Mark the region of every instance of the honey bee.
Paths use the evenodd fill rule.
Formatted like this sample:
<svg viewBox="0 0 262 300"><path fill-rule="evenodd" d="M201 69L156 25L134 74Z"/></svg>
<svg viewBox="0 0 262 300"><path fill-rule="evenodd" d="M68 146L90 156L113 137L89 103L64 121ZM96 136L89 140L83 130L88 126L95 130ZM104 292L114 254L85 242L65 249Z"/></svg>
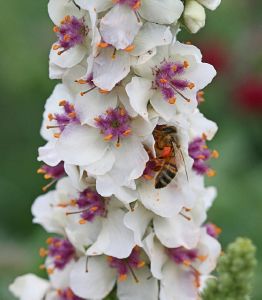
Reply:
<svg viewBox="0 0 262 300"><path fill-rule="evenodd" d="M154 171L159 171L155 179L155 189L161 189L167 186L174 179L177 174L178 170L178 165L179 157L182 158L183 163L185 167L185 164L184 157L179 142L177 134L177 130L175 126L161 125L157 125L153 133L155 141L155 146L156 158L158 165ZM187 172L185 168L186 175L187 177Z"/></svg>

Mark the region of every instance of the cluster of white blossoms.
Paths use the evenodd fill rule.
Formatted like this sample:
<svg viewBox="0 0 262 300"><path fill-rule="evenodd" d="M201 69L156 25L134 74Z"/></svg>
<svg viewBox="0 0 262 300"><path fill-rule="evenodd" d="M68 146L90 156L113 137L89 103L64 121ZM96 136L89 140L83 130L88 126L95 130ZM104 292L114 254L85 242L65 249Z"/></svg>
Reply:
<svg viewBox="0 0 262 300"><path fill-rule="evenodd" d="M39 148L39 159L44 165L37 171L50 181L43 191L56 182L56 188L37 198L32 208L35 223L39 224L53 236L46 241L47 245L40 250L40 255L46 259L41 267L47 271L48 280L29 274L17 278L9 289L21 300L102 300L113 291L120 300L192 300L201 299L201 290L204 281L215 268L222 249L217 239L220 229L211 223L206 223L207 213L216 195L216 188L204 186L204 175L213 176L216 172L210 168L208 162L213 157L218 157L218 152L209 150L207 144L217 132L217 125L204 117L197 107L203 100L203 89L211 82L216 73L212 66L203 62L199 49L192 45L178 42L176 38L183 22L193 33L204 25L205 14L203 6L214 10L221 1L215 0L49 0L48 9L58 39L51 48L49 70L51 79L62 79L46 102L41 133L47 144Z"/></svg>

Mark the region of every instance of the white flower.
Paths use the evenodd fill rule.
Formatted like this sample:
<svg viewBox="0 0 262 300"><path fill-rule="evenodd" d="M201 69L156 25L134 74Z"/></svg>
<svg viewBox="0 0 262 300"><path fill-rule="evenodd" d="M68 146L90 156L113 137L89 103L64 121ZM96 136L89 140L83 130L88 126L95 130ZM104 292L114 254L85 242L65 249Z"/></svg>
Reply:
<svg viewBox="0 0 262 300"><path fill-rule="evenodd" d="M154 127L151 123L145 122L141 117L131 118L131 116L134 112L129 105L124 89L106 94L100 94L96 89L84 95L78 97L76 107L66 99L71 99L70 94L61 101L61 97L66 97L63 86L58 86L53 94L47 101L42 130L42 134L49 140L47 144L39 149L39 160L42 160L49 165L55 165L62 160L67 165L76 165L87 171L88 175L95 176L110 175L119 186L130 185L130 182L142 175L146 163L148 159L148 155L142 143L145 138L150 135ZM56 112L49 110L57 105ZM52 132L53 136L47 132L46 127ZM61 96L59 93L62 87Z"/></svg>
<svg viewBox="0 0 262 300"><path fill-rule="evenodd" d="M99 13L111 9L101 18L100 25L100 30L103 41L114 46L117 49L124 49L131 45L143 24L143 20L159 24L175 24L183 12L183 3L179 0L138 0L110 1L112 0L90 1L77 0L76 3L84 9L91 11L95 10Z"/></svg>
<svg viewBox="0 0 262 300"><path fill-rule="evenodd" d="M186 2L185 9L183 15L185 24L190 31L190 32L195 33L205 26L205 22L206 18L205 10L202 5L200 5L197 1L193 0L191 0Z"/></svg>
<svg viewBox="0 0 262 300"><path fill-rule="evenodd" d="M89 71L92 72L92 82L102 90L109 91L118 83L130 73L130 67L134 64L143 64L155 54L156 47L170 44L172 40L172 34L169 27L157 24L146 22L143 27L139 32L133 42L133 44L123 49L116 50L110 43L102 42L98 44L100 50L98 55L92 59L89 58ZM113 73L115 76L108 76L108 73ZM127 21L126 24L130 24Z"/></svg>
<svg viewBox="0 0 262 300"><path fill-rule="evenodd" d="M138 250L134 249L131 255L124 260L115 259L114 257L97 256L88 258L88 270L86 273L86 258L84 257L78 261L71 274L71 286L74 293L81 297L90 299L100 299L106 297L113 288L117 280L117 296L119 300L130 300L134 299L141 300L158 300L158 289L157 280L151 277L150 276L150 272L144 261L140 259Z"/></svg>
<svg viewBox="0 0 262 300"><path fill-rule="evenodd" d="M146 119L148 118L148 106L149 100L151 105L160 116L167 121L171 120L175 116L176 112L185 112L190 113L197 107L197 92L209 84L212 80L216 73L214 69L211 65L201 62L202 57L199 49L194 46L183 44L178 42L168 46L158 47L157 54L144 64L135 66L134 71L138 76L133 77L131 82L126 87L127 93L130 99L131 105L136 112Z"/></svg>
<svg viewBox="0 0 262 300"><path fill-rule="evenodd" d="M61 78L63 74L68 68L72 68L83 60L85 56L94 53L94 49L96 48L96 40L98 33L96 26L96 16L95 12L87 12L78 8L73 1L61 0L50 0L48 4L48 9L49 15L55 25L54 30L57 35L58 41L53 44L50 54L50 65L49 70L51 79Z"/></svg>
<svg viewBox="0 0 262 300"><path fill-rule="evenodd" d="M194 300L197 298L198 290L200 286L201 275L209 274L216 267L216 262L221 252L220 244L213 238L208 235L204 227L201 231L201 235L198 244L192 249L187 249L183 247L173 248L164 248L156 239L153 234L148 235L144 242L145 244L145 250L150 258L151 264L151 271L154 277L158 278L160 281L160 300L166 300L175 298L189 300Z"/></svg>
<svg viewBox="0 0 262 300"><path fill-rule="evenodd" d="M36 276L36 275L31 274L27 274L16 278L14 282L9 286L9 289L15 297L19 298L19 300L42 300L46 294L50 286L49 282L48 281Z"/></svg>

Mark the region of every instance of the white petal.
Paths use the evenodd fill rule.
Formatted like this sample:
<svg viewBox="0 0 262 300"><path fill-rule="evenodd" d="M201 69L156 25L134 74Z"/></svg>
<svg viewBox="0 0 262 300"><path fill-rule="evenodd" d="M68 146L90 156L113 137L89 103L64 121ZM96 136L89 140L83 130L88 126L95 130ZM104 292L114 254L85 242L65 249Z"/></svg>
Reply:
<svg viewBox="0 0 262 300"><path fill-rule="evenodd" d="M59 164L61 160L56 150L56 141L54 140L52 140L45 144L47 145L40 147L39 146L38 153L39 151L38 161L42 161L48 165L51 166L55 166Z"/></svg>
<svg viewBox="0 0 262 300"><path fill-rule="evenodd" d="M133 231L135 243L139 246L142 247L142 241L147 228L153 216L154 215L147 210L142 207L142 205L140 205L133 210L135 211L130 211L125 215L124 219L124 223L126 227Z"/></svg>
<svg viewBox="0 0 262 300"><path fill-rule="evenodd" d="M171 45L169 49L170 55L171 57L175 55L186 56L193 56L197 62L201 62L202 56L202 55L200 51L196 46L188 44L185 44L178 41L177 41L172 45Z"/></svg>
<svg viewBox="0 0 262 300"><path fill-rule="evenodd" d="M109 44L114 46L117 49L124 49L133 43L133 41L141 26L142 26L142 22L138 20L136 15L133 10L128 7L127 5L117 4L101 19L100 26L100 30L103 40Z"/></svg>
<svg viewBox="0 0 262 300"><path fill-rule="evenodd" d="M86 183L84 179L81 175L80 172L79 168L77 166L68 164L64 164L64 168L66 173L69 177L72 183L72 184L76 189L81 191L85 189L86 187Z"/></svg>
<svg viewBox="0 0 262 300"><path fill-rule="evenodd" d="M178 215L171 218L164 218L156 216L154 219L154 227L156 235L163 245L169 248L174 248L182 246L188 249L192 249L197 245L199 238L199 229L192 220L190 221L180 215Z"/></svg>
<svg viewBox="0 0 262 300"><path fill-rule="evenodd" d="M221 1L222 0L198 0L198 2L205 6L207 8L211 10L214 10L220 5Z"/></svg>
<svg viewBox="0 0 262 300"><path fill-rule="evenodd" d="M214 137L218 129L218 127L216 123L206 118L203 114L198 111L200 110L195 110L195 112L191 115L189 120L190 122L190 130L191 138L193 139L199 137L201 137L204 133L209 141L210 140Z"/></svg>
<svg viewBox="0 0 262 300"><path fill-rule="evenodd" d="M101 218L96 218L94 221L85 223L81 225L73 220L69 222L65 229L66 229L66 233L69 240L74 246L77 250L82 252L84 254L86 250L87 247L94 243L101 229L102 225L102 223ZM70 216L67 217L70 218Z"/></svg>
<svg viewBox="0 0 262 300"><path fill-rule="evenodd" d="M156 234L152 233L148 235L144 241L144 249L150 259L151 265L151 271L154 277L160 280L163 278L162 269L164 265L168 258L165 252L165 248L159 243L159 241L154 238Z"/></svg>
<svg viewBox="0 0 262 300"><path fill-rule="evenodd" d="M163 278L161 282L161 287L160 300L167 300L171 299L182 300L197 300L197 288L195 287L194 276L190 269L186 270L187 269L179 268L175 263L171 262L166 264L163 270Z"/></svg>
<svg viewBox="0 0 262 300"><path fill-rule="evenodd" d="M67 50L60 55L59 55L57 50L53 50L53 48L51 49L50 54L50 63L56 65L61 68L71 68L73 67L82 61L86 54L87 50L84 45L77 45Z"/></svg>
<svg viewBox="0 0 262 300"><path fill-rule="evenodd" d="M60 23L64 18L64 17L68 15L77 17L78 18L82 17L83 15L83 11L81 11L76 7L72 1L62 0L49 0L48 6L48 10L49 16L53 22L54 24L59 25Z"/></svg>
<svg viewBox="0 0 262 300"><path fill-rule="evenodd" d="M114 57L114 49L110 47L110 48L103 49L101 53L96 57L94 61L93 72L93 81L95 85L104 90L111 91L115 85L119 82L125 77L127 76L130 70L130 58L129 54L124 51L117 51ZM108 74L113 74L113 76L108 76Z"/></svg>
<svg viewBox="0 0 262 300"><path fill-rule="evenodd" d="M142 28L137 35L134 41L135 49L129 53L132 55L135 56L139 56L156 47L170 44L172 40L172 34L169 28L165 26L147 22L147 23L144 24Z"/></svg>
<svg viewBox="0 0 262 300"><path fill-rule="evenodd" d="M143 78L137 77L133 77L131 82L127 84L126 89L126 91L129 97L130 103L133 109L141 116L147 120L148 120L148 114L147 107L149 100L153 93L152 86L152 81Z"/></svg>
<svg viewBox="0 0 262 300"><path fill-rule="evenodd" d="M56 233L60 234L64 234L64 230L63 227L64 223L64 219L63 217L64 213L61 209L57 208L58 211L55 214L54 207L56 193L55 191L51 191L47 193L38 197L35 201L32 206L32 213L34 217L33 219L33 223L38 224L39 224L44 227L44 229L48 232Z"/></svg>
<svg viewBox="0 0 262 300"><path fill-rule="evenodd" d="M66 264L66 265L63 270L55 269L54 271L50 276L49 274L50 281L52 285L55 289L64 289L69 287L69 277L72 270L75 265L75 261L73 260L70 261L70 262ZM48 260L47 258L46 265L48 268Z"/></svg>
<svg viewBox="0 0 262 300"><path fill-rule="evenodd" d="M50 285L48 281L41 278L33 274L27 274L16 278L14 282L9 286L9 289L15 297L19 298L19 300L42 300L44 297Z"/></svg>
<svg viewBox="0 0 262 300"><path fill-rule="evenodd" d="M87 0L89 1L83 0L75 0L76 4L77 4L82 8L86 10L94 10L98 12L98 13L106 10L110 8L113 4L112 0Z"/></svg>
<svg viewBox="0 0 262 300"><path fill-rule="evenodd" d="M82 124L87 124L93 126L95 126L95 118L105 113L108 108L115 108L117 104L117 95L113 92L110 93L106 95L101 95L103 94L99 93L97 89L96 89L92 91L84 95L85 96L78 95L76 99L75 109L79 117Z"/></svg>
<svg viewBox="0 0 262 300"><path fill-rule="evenodd" d="M96 162L89 165L85 169L87 172L89 174L93 176L95 176L93 175L99 176L103 175L107 173L111 170L114 165L115 161L115 157L111 150L112 149L108 149L102 159Z"/></svg>
<svg viewBox="0 0 262 300"><path fill-rule="evenodd" d="M121 282L118 282L117 292L117 296L119 300L157 300L158 298L158 283L156 279L152 277L150 272L146 266L142 268L134 271L139 281L138 283L135 282L133 277L130 274L128 277L125 281Z"/></svg>
<svg viewBox="0 0 262 300"><path fill-rule="evenodd" d="M139 198L145 207L150 210L154 212L154 213L163 217L171 217L177 214L181 211L182 207L185 206L185 200L182 193L176 187L176 183L170 183L166 188L160 189L154 189L154 180L141 180L141 184L138 187Z"/></svg>
<svg viewBox="0 0 262 300"><path fill-rule="evenodd" d="M124 186L119 186L115 180L108 174L106 174L102 176L98 176L96 182L96 186L97 192L101 195L105 197L109 197L113 195L114 195L121 201L126 204L128 204L136 200L137 198L137 193L136 191Z"/></svg>
<svg viewBox="0 0 262 300"><path fill-rule="evenodd" d="M170 104L166 101L165 100L160 92L161 91L156 91L151 98L150 101L151 104L157 113L159 113L160 116L167 121L169 121L175 116L177 109L176 104Z"/></svg>
<svg viewBox="0 0 262 300"><path fill-rule="evenodd" d="M181 15L183 11L183 3L179 0L143 0L142 3L141 9L139 11L142 17L148 21L161 24L169 24L173 23L177 21Z"/></svg>
<svg viewBox="0 0 262 300"><path fill-rule="evenodd" d="M60 138L58 139L56 148L59 156L62 160L69 164L82 165L87 165L95 162L102 158L106 152L107 147L107 143L104 141L102 136L97 129L94 129L86 126L74 125L68 125L63 132Z"/></svg>
<svg viewBox="0 0 262 300"><path fill-rule="evenodd" d="M133 249L135 245L133 234L131 230L124 226L124 217L125 213L120 209L113 209L108 212L108 216L104 219L103 223L103 227L98 237L96 242L87 250L87 255L95 255L104 254L115 257L120 258L125 258L129 256Z"/></svg>
<svg viewBox="0 0 262 300"><path fill-rule="evenodd" d="M115 164L110 172L110 176L112 176L119 186L126 185L132 180L138 178L142 175L148 160L148 155L144 148L142 144L136 136L132 135L121 142L121 146L119 147L112 146L112 150L116 158Z"/></svg>
<svg viewBox="0 0 262 300"><path fill-rule="evenodd" d="M116 274L115 270L109 267L106 257L103 256L99 257L94 257L88 258L88 272L86 272L86 258L84 257L80 258L71 273L70 280L70 286L75 294L82 298L89 299L100 299L106 297L113 288L116 280Z"/></svg>

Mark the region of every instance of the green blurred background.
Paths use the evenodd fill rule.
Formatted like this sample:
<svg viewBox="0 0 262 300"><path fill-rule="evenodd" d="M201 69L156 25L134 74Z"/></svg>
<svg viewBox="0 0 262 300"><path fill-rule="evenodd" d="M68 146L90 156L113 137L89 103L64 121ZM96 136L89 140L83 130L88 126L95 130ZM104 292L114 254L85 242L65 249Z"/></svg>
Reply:
<svg viewBox="0 0 262 300"><path fill-rule="evenodd" d="M258 258L262 263L262 237L260 231L262 224L262 149L261 118L262 114L261 83L262 57L261 17L262 5L261 0L222 0L222 4L217 11L208 13L207 26L196 35L181 34L180 40L196 43L203 51L206 61L213 62L219 70L219 75L213 85L206 90L206 101L200 106L204 113L219 124L220 130L210 148L217 148L221 154L220 158L212 164L217 171L217 177L208 180L209 184L217 186L219 192L217 200L210 212L209 218L223 228L221 239L224 246L238 236L247 236L253 239L258 248ZM48 56L49 48L55 37L52 32L52 25L48 18L46 7L47 1L23 0L13 0L9 1L1 1L0 20L0 36L1 44L0 69L1 113L0 123L1 133L1 142L0 153L1 161L0 184L1 210L0 227L0 300L13 300L6 288L15 276L28 272L39 272L38 265L42 263L38 256L38 251L47 236L40 227L31 225L30 207L34 199L41 191L44 181L36 173L39 164L36 160L38 146L43 143L39 135L39 129L45 100L51 92L55 82L48 79ZM262 299L262 268L261 263L258 268L254 288L253 299Z"/></svg>

